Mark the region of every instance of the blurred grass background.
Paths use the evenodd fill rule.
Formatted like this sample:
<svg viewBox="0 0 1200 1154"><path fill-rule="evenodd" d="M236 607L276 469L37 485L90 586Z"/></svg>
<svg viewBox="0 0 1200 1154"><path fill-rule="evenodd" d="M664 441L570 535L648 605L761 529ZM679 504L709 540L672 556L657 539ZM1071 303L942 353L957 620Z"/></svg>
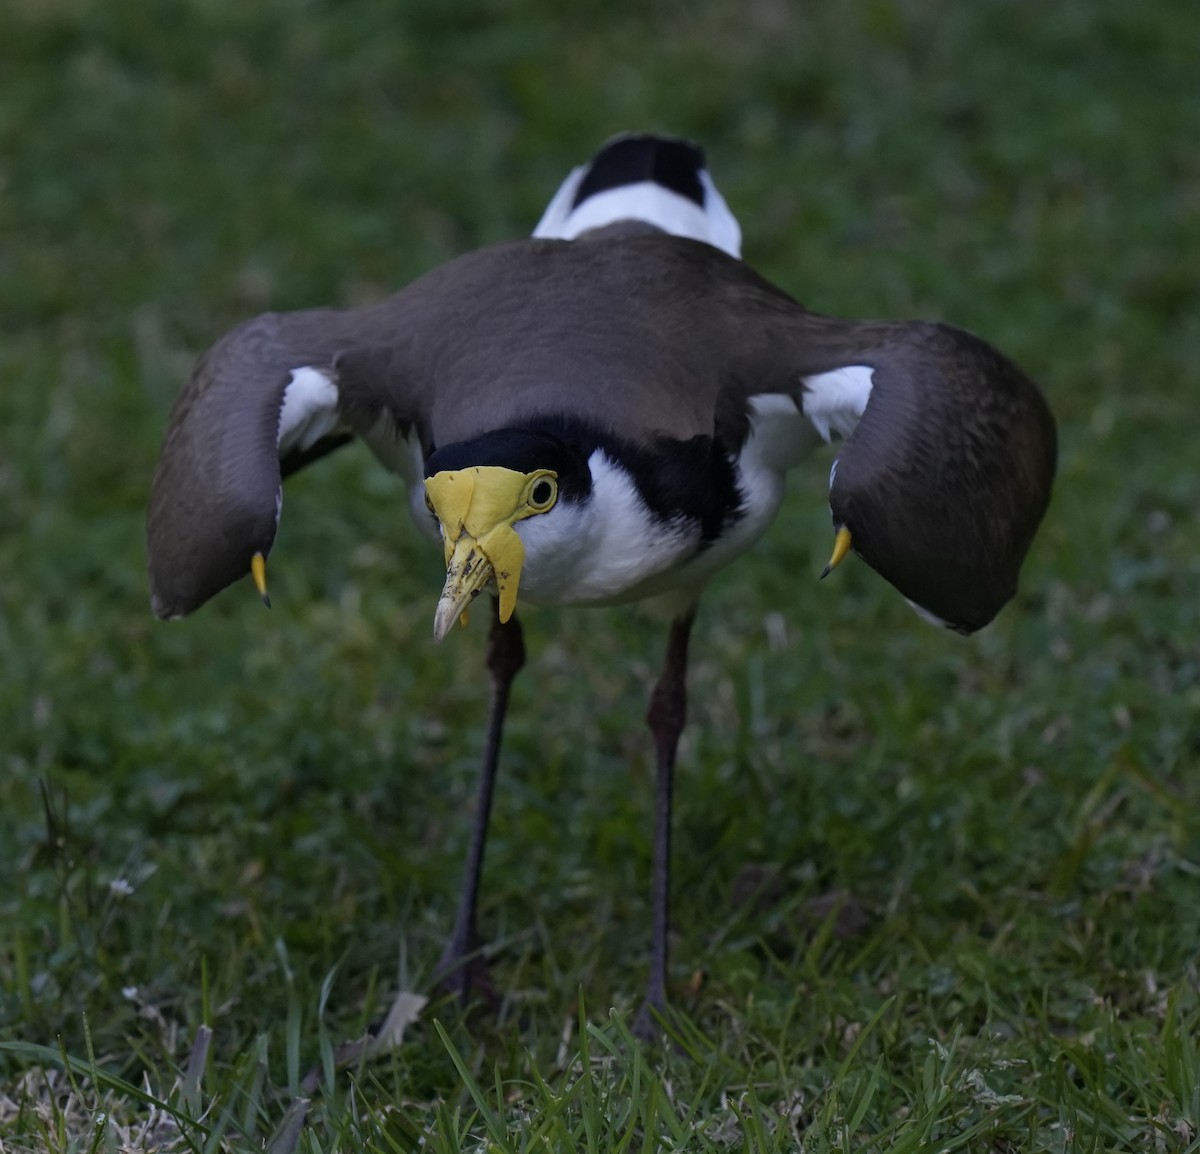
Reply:
<svg viewBox="0 0 1200 1154"><path fill-rule="evenodd" d="M167 411L198 352L253 312L374 299L460 251L528 232L568 169L621 129L663 130L697 138L744 231L746 259L812 307L837 314L944 318L982 333L1041 381L1061 422L1059 487L1016 601L984 635L964 642L928 629L861 564L815 583L829 546L825 456L795 476L785 514L756 553L713 583L697 630L676 828L675 1001L705 1040L706 1059L672 1069L673 1109L691 1119L686 1143L641 1120L642 1148L746 1148L806 1135L811 1148L1196 1149L1196 1070L1200 757L1200 470L1194 445L1200 329L1200 9L1183 1L861 0L808 4L484 2L10 0L0 11L0 1039L9 1102L44 1101L25 1042L57 1046L165 1095L202 1021L216 1030L208 1075L218 1097L263 1042L266 1085L243 1132L269 1131L284 1112L294 1054L315 1062L319 1037L356 1034L401 983L423 985L451 925L486 698L480 624L436 649L428 638L441 565L412 533L397 484L355 448L289 483L267 614L248 587L230 590L190 622L164 627L149 616L142 536L145 498ZM498 1071L515 1134L537 1117L534 1069L572 1103L557 1042L582 990L596 1022L637 1005L647 960L651 764L641 719L663 639L632 611L526 614L533 659L518 684L485 879L483 928L499 946L492 975L508 999L498 1020L434 1006L407 1047L354 1090L408 1133L457 1142L442 1110L471 1102L470 1087L427 1021L439 1016L486 1086ZM374 1148L332 1089L300 1138L306 1149ZM71 1125L37 1127L31 1107L0 1114L14 1148L72 1148ZM845 893L852 916L812 936L829 893Z"/></svg>

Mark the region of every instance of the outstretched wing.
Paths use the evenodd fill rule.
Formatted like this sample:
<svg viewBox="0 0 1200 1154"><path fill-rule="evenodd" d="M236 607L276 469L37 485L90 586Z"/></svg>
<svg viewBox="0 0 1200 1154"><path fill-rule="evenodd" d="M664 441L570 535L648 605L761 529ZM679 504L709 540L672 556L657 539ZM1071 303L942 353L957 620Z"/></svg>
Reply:
<svg viewBox="0 0 1200 1154"><path fill-rule="evenodd" d="M1056 464L1056 424L1040 389L1017 365L979 337L951 325L916 321L855 321L813 314L741 265L726 262L713 316L725 317L724 340L738 340L738 370L730 376L735 390L751 404L763 394L787 395L826 441L835 434L845 439L831 467L829 500L835 527L849 530L854 550L925 614L967 634L985 626L1016 591L1019 571L1049 502Z"/></svg>
<svg viewBox="0 0 1200 1154"><path fill-rule="evenodd" d="M188 614L221 589L249 572L253 555L269 553L279 521L283 477L345 442L355 433L369 436L388 419L385 396L397 403L413 398L391 370L398 348L379 349L379 319L367 311L315 310L260 316L231 331L202 356L172 409L152 487L147 520L148 567L153 611L167 619ZM363 388L362 358L371 357L370 388Z"/></svg>

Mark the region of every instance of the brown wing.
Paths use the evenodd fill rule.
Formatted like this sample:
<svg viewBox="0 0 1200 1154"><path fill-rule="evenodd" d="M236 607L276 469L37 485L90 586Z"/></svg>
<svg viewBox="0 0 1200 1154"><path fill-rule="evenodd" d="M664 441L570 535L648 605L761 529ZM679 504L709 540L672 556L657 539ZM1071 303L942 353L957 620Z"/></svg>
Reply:
<svg viewBox="0 0 1200 1154"><path fill-rule="evenodd" d="M835 524L850 529L855 551L912 602L959 631L969 633L987 624L1016 591L1019 571L1049 502L1056 464L1056 427L1041 390L1015 363L975 335L949 325L918 321L856 321L812 314L743 267L726 271L721 313L738 333L737 369L728 376L735 397L786 390L803 410L815 408L824 375L850 366L869 370L869 398L858 413L843 414L842 425L853 429L839 453L831 477L830 504Z"/></svg>
<svg viewBox="0 0 1200 1154"><path fill-rule="evenodd" d="M338 358L354 345L362 318L351 312L317 311L259 316L231 331L202 356L173 406L153 482L147 518L147 548L152 607L160 618L188 614L221 589L248 572L252 555L269 552L277 527L282 477L345 439L343 434L300 447L280 460L279 443L284 397L295 370L311 366L336 381ZM366 412L351 415L366 420Z"/></svg>

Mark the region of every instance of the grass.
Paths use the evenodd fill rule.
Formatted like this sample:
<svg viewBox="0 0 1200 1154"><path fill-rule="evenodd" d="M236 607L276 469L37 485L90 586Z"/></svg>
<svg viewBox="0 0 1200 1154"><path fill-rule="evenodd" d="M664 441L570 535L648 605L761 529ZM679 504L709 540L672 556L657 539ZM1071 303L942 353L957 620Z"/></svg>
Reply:
<svg viewBox="0 0 1200 1154"><path fill-rule="evenodd" d="M785 5L443 3L13 0L0 15L0 1134L8 1151L796 1150L1183 1151L1200 1149L1200 900L1200 474L1194 447L1200 324L1200 102L1194 89L1197 18L1186 4L1103 1ZM479 625L437 650L427 640L440 564L411 534L396 486L355 449L290 485L267 615L247 589L232 589L186 625L160 626L148 614L141 531L146 492L167 410L196 352L256 310L369 300L465 248L528 231L563 174L615 130L668 128L703 140L756 267L825 312L943 317L984 333L1041 379L1061 422L1060 482L1016 601L984 635L962 642L926 628L862 565L815 583L828 546L824 458L796 475L785 513L759 550L714 583L698 624L677 819L672 1047L643 1050L626 1033L647 969L651 763L640 719L663 639L633 612L527 615L532 661L518 683L485 880L483 917L502 1005L494 1015L431 1002L386 1055L333 1072L335 1054L406 989L424 990L452 916L485 704Z"/></svg>

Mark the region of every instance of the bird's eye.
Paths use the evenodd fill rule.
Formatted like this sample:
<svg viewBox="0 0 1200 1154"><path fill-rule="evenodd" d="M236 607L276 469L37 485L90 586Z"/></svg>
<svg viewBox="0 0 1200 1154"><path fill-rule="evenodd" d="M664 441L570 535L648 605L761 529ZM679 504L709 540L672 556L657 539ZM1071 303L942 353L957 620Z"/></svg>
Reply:
<svg viewBox="0 0 1200 1154"><path fill-rule="evenodd" d="M551 477L542 477L534 483L529 493L528 502L529 507L536 512L542 512L547 510L556 502L558 490L556 482Z"/></svg>

